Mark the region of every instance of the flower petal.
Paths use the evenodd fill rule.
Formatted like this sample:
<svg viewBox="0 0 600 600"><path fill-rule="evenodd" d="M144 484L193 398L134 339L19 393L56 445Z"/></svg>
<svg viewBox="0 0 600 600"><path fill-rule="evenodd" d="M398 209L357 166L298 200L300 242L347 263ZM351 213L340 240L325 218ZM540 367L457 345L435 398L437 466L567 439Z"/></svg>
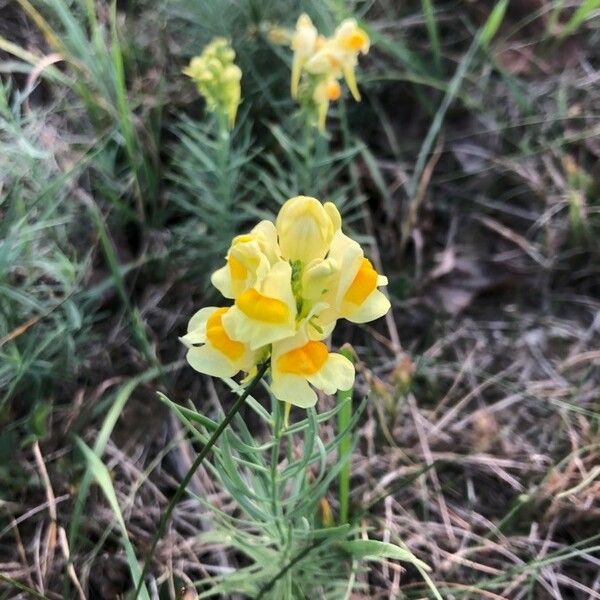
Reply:
<svg viewBox="0 0 600 600"><path fill-rule="evenodd" d="M317 394L309 385L307 381L304 377L296 375L286 375L284 374L274 379L270 387L272 392L279 400L290 403L301 408L308 408L314 406L317 401Z"/></svg>
<svg viewBox="0 0 600 600"><path fill-rule="evenodd" d="M189 347L195 344L206 343L206 323L210 316L219 308L215 307L205 307L196 312L192 317L188 323L187 334L179 338L182 343Z"/></svg>
<svg viewBox="0 0 600 600"><path fill-rule="evenodd" d="M358 308L357 310L345 316L349 321L356 323L365 323L379 318L386 314L391 305L387 297L380 291L376 289L372 292Z"/></svg>
<svg viewBox="0 0 600 600"><path fill-rule="evenodd" d="M209 345L205 345L201 347L193 347L188 351L186 358L191 367L197 371L208 375L222 378L227 377L232 377L239 372L240 369L238 365L231 362L221 353L216 350Z"/></svg>
<svg viewBox="0 0 600 600"><path fill-rule="evenodd" d="M222 319L223 326L227 334L234 340L243 342L249 345L251 350L256 350L261 347L278 341L288 337L294 334L295 330L293 321L282 324L268 324L249 318L237 307L234 305Z"/></svg>
<svg viewBox="0 0 600 600"><path fill-rule="evenodd" d="M231 282L231 278L229 264L224 264L226 265L214 272L211 276L211 282L216 289L226 298L233 299L234 297Z"/></svg>
<svg viewBox="0 0 600 600"><path fill-rule="evenodd" d="M340 354L334 353L330 353L328 359L320 370L316 373L307 377L308 381L315 387L321 390L327 394L333 394L340 390L347 390L352 388L354 382L355 374L354 366L350 360Z"/></svg>

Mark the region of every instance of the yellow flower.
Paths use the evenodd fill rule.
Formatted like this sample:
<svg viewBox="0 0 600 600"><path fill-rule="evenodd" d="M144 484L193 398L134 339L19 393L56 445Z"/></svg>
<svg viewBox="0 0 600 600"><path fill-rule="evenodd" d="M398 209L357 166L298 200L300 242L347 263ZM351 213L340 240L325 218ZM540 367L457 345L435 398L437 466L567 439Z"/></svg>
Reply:
<svg viewBox="0 0 600 600"><path fill-rule="evenodd" d="M303 13L297 20L296 29L291 41L291 46L294 52L292 65L291 86L291 94L293 98L297 98L298 86L303 66L307 59L314 53L317 43L318 37L318 33L309 16Z"/></svg>
<svg viewBox="0 0 600 600"><path fill-rule="evenodd" d="M287 201L281 208L276 220L276 227L279 238L279 245L283 258L290 261L300 261L305 264L315 259L324 258L328 251L335 232L341 227L341 217L335 205L330 202L323 204L313 197L297 196Z"/></svg>
<svg viewBox="0 0 600 600"><path fill-rule="evenodd" d="M235 300L235 304L223 317L223 325L228 335L234 340L247 343L252 351L295 334L297 309L291 283L292 269L288 262L280 261L273 266L262 280L258 281L254 286L242 292Z"/></svg>
<svg viewBox="0 0 600 600"><path fill-rule="evenodd" d="M231 339L224 329L222 319L232 309L228 308L206 307L197 312L189 321L187 334L180 339L189 349L186 356L188 362L196 371L218 377L232 377L241 370L246 371L250 370L255 363L254 353L250 351L246 344Z"/></svg>
<svg viewBox="0 0 600 600"><path fill-rule="evenodd" d="M235 237L227 254L226 265L212 274L211 282L226 298L235 299L245 290L253 286L267 275L272 264L276 263L280 258L280 253L277 242L277 233L274 225L271 221L263 220L254 227L249 234L240 235Z"/></svg>
<svg viewBox="0 0 600 600"><path fill-rule="evenodd" d="M356 101L360 101L360 95L356 81L354 69L358 61L357 58L359 53L364 54L368 53L370 45L370 41L368 36L365 31L358 27L355 19L345 19L336 30L333 39L333 43L337 48L341 55L341 66L344 77L352 94Z"/></svg>
<svg viewBox="0 0 600 600"><path fill-rule="evenodd" d="M355 19L345 19L338 27L335 32L333 39L334 41L342 51L355 56L359 53L365 54L368 53L370 46L370 41L368 36L365 31L358 26Z"/></svg>
<svg viewBox="0 0 600 600"><path fill-rule="evenodd" d="M192 58L189 65L182 72L191 78L196 85L199 92L206 99L208 110L220 112L227 117L230 129L234 125L238 106L240 102L241 94L240 82L242 74L238 66L234 64L235 54L228 41L223 38L215 38L203 51L200 56Z"/></svg>
<svg viewBox="0 0 600 600"><path fill-rule="evenodd" d="M354 98L359 102L360 98L354 70L358 62L358 53L366 54L370 46L370 41L365 31L358 27L354 19L347 19L340 24L332 38L328 39L326 43L307 60L304 67L307 72L314 75L325 75L329 78L337 78L343 75Z"/></svg>
<svg viewBox="0 0 600 600"><path fill-rule="evenodd" d="M272 379L271 390L279 400L304 408L313 407L317 401L317 395L313 388L319 389L327 394L332 394L340 389L345 390L351 388L354 382L355 372L352 362L340 354L329 352L326 345L321 341L308 340L302 332L292 338L273 344L271 363L271 369Z"/></svg>
<svg viewBox="0 0 600 600"><path fill-rule="evenodd" d="M335 78L331 77L330 78L323 80L316 85L313 95L313 99L317 107L318 118L317 121L318 126L321 131L325 131L326 118L330 101L338 101L341 95L341 88L338 82Z"/></svg>
<svg viewBox="0 0 600 600"><path fill-rule="evenodd" d="M334 236L328 258L337 265L337 280L322 300L330 305L326 315L321 315L321 319L326 322L339 317L343 317L354 323L365 323L381 317L390 309L390 303L386 296L376 288L388 284L387 277L378 274L364 254L361 246L340 231Z"/></svg>

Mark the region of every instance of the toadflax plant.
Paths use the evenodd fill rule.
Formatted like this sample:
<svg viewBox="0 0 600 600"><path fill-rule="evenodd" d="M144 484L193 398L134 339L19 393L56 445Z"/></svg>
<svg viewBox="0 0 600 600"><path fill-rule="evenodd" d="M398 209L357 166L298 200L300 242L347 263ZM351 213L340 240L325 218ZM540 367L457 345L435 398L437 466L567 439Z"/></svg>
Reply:
<svg viewBox="0 0 600 600"><path fill-rule="evenodd" d="M160 396L202 447L163 514L137 583L135 598L144 590L144 578L160 537L165 533L171 514L200 465L217 479L235 502L235 511L221 511L200 495L196 500L212 514L213 529L202 536L208 550L216 544L230 548L230 560L242 563L238 568L216 567L219 574L194 582L199 598L222 597L269 598L273 600L309 598L340 600L363 588L360 576L365 560L387 558L410 562L422 574L436 598L442 598L427 576L428 567L404 547L369 539L364 512L351 515L349 504L352 433L364 409L365 399L353 412L352 395L355 373L351 351L331 351L330 337L339 319L362 324L382 317L390 308L390 301L380 289L388 279L376 271L359 244L343 232L341 216L335 204L306 196L296 196L283 203L275 221L262 220L248 233L234 237L221 267L211 275L211 282L225 299L222 306L203 307L193 315L181 340L187 347L187 361L197 372L222 379L239 396L219 423L192 409L180 406ZM330 101L338 99L342 91L338 82L343 76L356 100L360 99L354 72L359 54L369 51L369 38L353 19L344 20L329 39L320 35L307 15L302 15L288 38L294 51L290 91L304 109L306 135L315 124L323 132ZM235 54L225 39L217 38L185 70L205 98L208 111L216 113L221 139L228 143L240 98L240 72L233 62ZM315 409L319 393L338 396L334 409L319 412ZM262 427L254 433L239 413L242 408L253 411ZM267 408L253 396L260 383L267 391L271 403ZM339 484L338 498L332 497L338 524L328 498L336 478ZM334 434L321 439L322 424L332 421ZM290 424L291 406L303 409L297 420ZM231 378L241 376L241 386Z"/></svg>
<svg viewBox="0 0 600 600"><path fill-rule="evenodd" d="M210 277L213 284L228 301L226 306L201 308L189 321L187 334L180 339L188 347L187 361L198 372L223 379L239 397L219 423L161 397L203 447L165 511L137 586L139 592L158 539L164 532L173 508L186 489L194 472L213 451L204 466L225 488L238 507L233 514L221 511L197 495L198 502L212 512L214 529L201 536L209 549L216 543L233 551L233 561L242 556L244 566L195 582L199 598L242 596L250 598L292 599L303 598L342 599L361 588L356 579L364 560L390 558L411 562L427 578L428 567L403 547L370 539L364 525L358 530L359 514L354 521L348 516L349 472L352 433L366 401L353 413L351 394L356 371L348 355L331 351L327 342L340 318L359 324L379 318L390 309L389 301L379 288L387 284L387 277L377 273L359 245L342 231L341 217L334 204L301 195L284 202L274 223L264 219L248 233L234 237L223 265ZM246 404L270 432L266 439L251 430L237 412ZM319 413L315 410L318 390L326 394L339 393L335 408ZM338 522L337 526L328 496L335 480L339 477ZM272 399L268 410L252 396L261 381ZM320 425L334 419L338 426L334 438L320 439ZM299 420L289 423L291 405L305 410ZM230 379L242 373L242 387Z"/></svg>

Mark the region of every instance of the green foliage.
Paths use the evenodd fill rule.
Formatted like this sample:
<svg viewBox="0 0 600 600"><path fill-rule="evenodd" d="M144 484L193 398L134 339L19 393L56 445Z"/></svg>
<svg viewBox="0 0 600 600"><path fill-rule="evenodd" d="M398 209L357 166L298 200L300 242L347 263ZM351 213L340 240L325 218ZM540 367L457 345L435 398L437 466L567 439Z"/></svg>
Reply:
<svg viewBox="0 0 600 600"><path fill-rule="evenodd" d="M561 32L560 37L563 38L574 33L592 14L600 9L600 0L584 0L573 13L564 28Z"/></svg>
<svg viewBox="0 0 600 600"><path fill-rule="evenodd" d="M206 265L216 265L224 256L232 238L241 231L248 220L251 203L246 189L249 165L259 150L254 146L250 127L243 122L231 133L212 120L206 123L183 116L173 129L178 141L173 145L171 166L167 175L172 184L169 200L170 216L176 223L172 228L174 240L174 255L183 259L191 268L188 275L198 278L206 274ZM196 261L198 256L204 257L201 262Z"/></svg>
<svg viewBox="0 0 600 600"><path fill-rule="evenodd" d="M235 516L222 512L201 498L196 498L213 516L214 529L202 537L205 543L222 545L243 555L249 564L231 573L203 579L198 584L200 598L239 593L255 598L324 598L337 599L350 593L355 585L353 575L360 566L353 560L385 557L411 562L425 571L427 567L406 550L391 544L353 539L358 531L355 524L343 524L338 527L327 526L319 509L320 504L348 461L348 443L365 406L365 401L352 415L347 414L352 399L348 395L332 410L318 415L314 409L308 409L305 417L287 428L283 422L283 406L271 396L271 415L252 401L248 405L272 432L263 442L256 439L241 416L237 416L231 429L225 431L213 447L213 459L209 466L211 473L220 480L243 513ZM166 397L162 397L194 438L205 446L212 428L208 430L201 425L201 418L190 410L183 411ZM343 413L345 427L330 441L321 440L320 428Z"/></svg>
<svg viewBox="0 0 600 600"><path fill-rule="evenodd" d="M155 101L148 105L128 92L137 64L126 65L126 57L136 55L132 37L118 27L115 1L104 22L99 19L94 2L81 0L73 6L65 0L51 0L39 4L40 11L27 0L18 0L22 7L43 33L53 50L60 53L67 62L73 76L69 84L82 102L89 121L103 141L103 155L96 163L99 187L108 201L127 219L133 218L154 225L160 224L163 218L162 209L158 201L159 181L158 137L162 107L159 87L154 91Z"/></svg>
<svg viewBox="0 0 600 600"><path fill-rule="evenodd" d="M68 177L57 166L52 147L61 142L44 114L35 112L24 115L22 99L15 93L15 101L10 105L10 88L0 84L0 236L0 391L0 423L10 415L9 400L19 398L19 412L39 398L43 402L52 401L45 393L49 383L59 384L73 377L81 360L81 351L87 340L90 321L89 305L78 293L88 259L79 257L69 240L81 211L69 196ZM41 434L40 426L33 429Z"/></svg>

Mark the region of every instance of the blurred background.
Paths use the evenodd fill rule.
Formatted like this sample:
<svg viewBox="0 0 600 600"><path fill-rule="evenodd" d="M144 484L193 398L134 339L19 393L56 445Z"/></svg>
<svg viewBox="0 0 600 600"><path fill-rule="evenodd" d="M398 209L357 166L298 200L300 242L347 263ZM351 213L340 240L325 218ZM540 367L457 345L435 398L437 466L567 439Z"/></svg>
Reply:
<svg viewBox="0 0 600 600"><path fill-rule="evenodd" d="M600 599L600 1L526 0L503 2L464 0L159 0L0 0L0 598L30 597L21 584L48 598L78 598L77 579L86 598L126 598L132 586L113 504L84 478L86 462L74 443L77 435L103 460L132 546L143 557L164 506L195 454L186 433L156 396L157 390L214 418L230 400L226 387L189 369L179 340L193 312L218 300L208 285L210 272L221 266L232 236L273 215L285 199L302 193L338 204L350 234L366 245L366 253L388 276L393 313L370 326L339 328L333 343L351 342L359 357L356 397L370 393L353 462L352 499L356 506L371 506L367 520L379 539L401 540L428 565L445 598ZM303 11L328 35L344 17L355 16L368 33L373 47L356 70L363 101L346 96L332 108L314 157L308 161L297 107L289 94L291 50L275 42L277 28L292 28ZM159 544L152 569L157 597L174 598L182 585L220 568L236 567L240 558L195 541L210 525L192 498L180 503L168 534ZM229 156L224 156L210 114L182 69L215 35L230 38L242 71L242 100ZM384 562L359 575L365 598L424 598L428 593L417 572ZM193 488L227 512L230 500L206 472L198 472Z"/></svg>

